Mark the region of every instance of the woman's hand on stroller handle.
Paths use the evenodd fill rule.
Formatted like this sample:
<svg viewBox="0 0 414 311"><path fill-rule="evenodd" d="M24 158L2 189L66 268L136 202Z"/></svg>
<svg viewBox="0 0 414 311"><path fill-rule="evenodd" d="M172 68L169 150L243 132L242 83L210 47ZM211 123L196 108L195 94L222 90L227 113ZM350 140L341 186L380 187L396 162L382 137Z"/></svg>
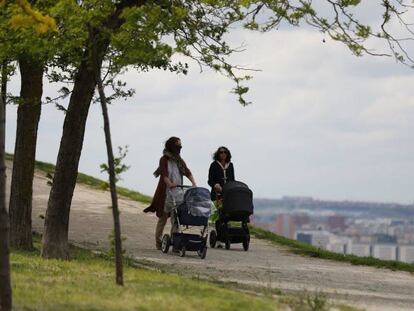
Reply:
<svg viewBox="0 0 414 311"><path fill-rule="evenodd" d="M192 188L197 186L195 185L177 185L175 186L183 189L187 189Z"/></svg>
<svg viewBox="0 0 414 311"><path fill-rule="evenodd" d="M214 185L214 189L217 194L221 193L222 192L222 188L220 184L218 184L218 183Z"/></svg>

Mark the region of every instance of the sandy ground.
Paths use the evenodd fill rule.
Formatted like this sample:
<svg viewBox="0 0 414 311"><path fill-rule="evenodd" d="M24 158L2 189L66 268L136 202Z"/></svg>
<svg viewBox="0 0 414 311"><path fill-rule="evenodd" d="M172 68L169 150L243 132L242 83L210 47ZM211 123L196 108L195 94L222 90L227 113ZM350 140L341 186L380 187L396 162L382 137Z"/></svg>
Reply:
<svg viewBox="0 0 414 311"><path fill-rule="evenodd" d="M196 253L189 252L183 258L171 253L165 254L155 249L154 230L157 217L143 213L144 205L127 199L120 199L122 233L127 238L124 245L128 255L147 265L183 274L270 288L277 288L285 292L306 290L310 292L317 291L327 293L332 299L370 310L382 311L414 310L414 274L352 265L332 261L310 258L291 254L286 249L272 245L265 241L252 239L248 253L242 250L241 244L233 245L230 250L218 249L208 249L206 260L201 260ZM70 240L97 249L107 248L109 244L108 236L112 230L112 219L109 193L92 189L83 185L77 185L73 200L70 218ZM50 189L43 172L36 172L34 187L33 225L35 230L39 232L43 231L43 220L40 216L45 214ZM9 169L8 176L12 175Z"/></svg>

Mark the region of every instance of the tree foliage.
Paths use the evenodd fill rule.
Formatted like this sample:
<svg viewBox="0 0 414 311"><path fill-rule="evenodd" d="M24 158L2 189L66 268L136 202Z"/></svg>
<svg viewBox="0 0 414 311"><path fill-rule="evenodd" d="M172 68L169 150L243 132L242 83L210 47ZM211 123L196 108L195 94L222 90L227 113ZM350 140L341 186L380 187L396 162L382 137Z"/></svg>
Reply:
<svg viewBox="0 0 414 311"><path fill-rule="evenodd" d="M40 34L45 33L52 31L57 31L56 23L54 19L48 15L43 14L38 10L34 9L27 0L16 0L12 1L4 0L0 0L0 7L6 7L6 9L10 15L9 18L9 24L11 29L15 30L23 28L33 28L36 32Z"/></svg>
<svg viewBox="0 0 414 311"><path fill-rule="evenodd" d="M245 23L245 27L265 32L278 28L283 20L293 25L299 25L304 22L317 29L336 41L344 43L354 55L361 56L365 54L377 56L393 56L399 62L412 66L414 65L414 57L411 50L414 39L414 26L413 22L414 4L411 0L386 0L374 1L348 0L321 0L317 1L307 0L282 0L278 1L266 0L256 1L245 1L255 7L254 12ZM377 49L386 42L387 49Z"/></svg>

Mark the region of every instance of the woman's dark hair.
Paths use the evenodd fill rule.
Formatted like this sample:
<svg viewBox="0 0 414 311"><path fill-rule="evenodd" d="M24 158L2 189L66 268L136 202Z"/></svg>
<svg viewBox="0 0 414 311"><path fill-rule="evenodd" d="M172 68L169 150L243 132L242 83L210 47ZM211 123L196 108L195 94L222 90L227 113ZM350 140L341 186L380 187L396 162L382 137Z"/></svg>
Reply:
<svg viewBox="0 0 414 311"><path fill-rule="evenodd" d="M166 151L175 154L179 154L181 149L181 147L177 147L177 142L180 141L180 138L176 137L170 137L165 143L165 147L164 151Z"/></svg>
<svg viewBox="0 0 414 311"><path fill-rule="evenodd" d="M227 155L226 160L227 163L231 161L232 156L230 151L227 147L223 146L220 146L214 154L213 157L214 160L219 161L220 159L219 155L221 150L225 150Z"/></svg>

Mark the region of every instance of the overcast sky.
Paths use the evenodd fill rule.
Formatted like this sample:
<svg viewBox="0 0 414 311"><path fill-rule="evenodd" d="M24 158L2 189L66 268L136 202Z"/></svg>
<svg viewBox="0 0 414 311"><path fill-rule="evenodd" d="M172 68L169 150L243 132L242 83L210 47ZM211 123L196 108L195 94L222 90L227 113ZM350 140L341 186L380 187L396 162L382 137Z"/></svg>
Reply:
<svg viewBox="0 0 414 311"><path fill-rule="evenodd" d="M212 153L219 145L225 145L232 151L236 178L249 184L256 197L276 198L285 195L311 196L323 199L379 201L410 203L414 201L413 185L414 167L414 106L412 70L396 63L392 58L365 57L356 58L343 45L328 40L323 44L324 35L308 29L297 28L264 34L236 30L231 36L231 42L245 43L247 50L233 59L239 64L263 70L253 74L248 98L254 103L247 107L240 106L231 90L233 84L227 79L207 70L201 74L195 65L187 76L179 76L165 71L154 71L147 73L127 72L124 77L130 87L136 88L136 95L125 102L118 102L110 107L113 141L116 146L130 145L126 163L132 167L123 176L121 184L148 194L153 195L157 181L152 175L158 164L165 140L170 136L180 136L183 144L182 154L200 186L205 186ZM99 166L106 158L100 105L93 105L90 111L79 171L103 178ZM37 159L55 163L61 135L64 114L51 105L44 105L40 122ZM15 137L16 107L8 107L6 149L12 153ZM10 85L10 91L18 95L19 81L15 78ZM45 96L54 95L56 86L45 84Z"/></svg>

